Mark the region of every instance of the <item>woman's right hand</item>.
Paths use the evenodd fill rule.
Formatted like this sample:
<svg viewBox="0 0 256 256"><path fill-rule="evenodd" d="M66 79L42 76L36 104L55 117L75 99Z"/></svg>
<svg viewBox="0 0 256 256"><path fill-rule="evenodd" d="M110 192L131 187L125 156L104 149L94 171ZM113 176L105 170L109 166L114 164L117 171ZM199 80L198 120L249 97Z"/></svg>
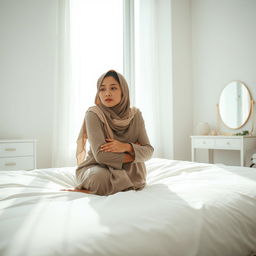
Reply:
<svg viewBox="0 0 256 256"><path fill-rule="evenodd" d="M135 160L135 156L131 155L127 153L125 153L124 156L124 163L129 163L134 161Z"/></svg>
<svg viewBox="0 0 256 256"><path fill-rule="evenodd" d="M128 147L130 146L126 143L124 143L114 139L108 139L107 137L106 142L108 143L103 144L102 146L101 144L100 151L108 152L112 152L119 153L128 152Z"/></svg>

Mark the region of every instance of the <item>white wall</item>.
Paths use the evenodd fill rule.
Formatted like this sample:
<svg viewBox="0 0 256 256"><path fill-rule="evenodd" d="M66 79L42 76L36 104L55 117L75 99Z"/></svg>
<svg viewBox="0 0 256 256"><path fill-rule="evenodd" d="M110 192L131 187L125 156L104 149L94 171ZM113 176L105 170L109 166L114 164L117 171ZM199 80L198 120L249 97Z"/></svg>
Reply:
<svg viewBox="0 0 256 256"><path fill-rule="evenodd" d="M241 80L248 86L255 101L256 99L256 74L255 70L256 64L256 0L191 0L192 30L192 52L193 96L194 101L193 118L194 134L196 125L202 121L208 122L213 128L216 126L216 107L221 91L225 85L232 80ZM219 151L215 153L216 162L223 162L227 164L239 165L239 157L238 152ZM221 128L222 132L226 132L235 133L239 131L251 128L251 121L239 130L231 130L222 125ZM205 152L200 152L198 161L207 161Z"/></svg>
<svg viewBox="0 0 256 256"><path fill-rule="evenodd" d="M57 0L1 0L0 3L0 121L0 139L32 138L38 140L37 151L38 168L51 167L51 151L52 139L54 88L56 80L56 40Z"/></svg>

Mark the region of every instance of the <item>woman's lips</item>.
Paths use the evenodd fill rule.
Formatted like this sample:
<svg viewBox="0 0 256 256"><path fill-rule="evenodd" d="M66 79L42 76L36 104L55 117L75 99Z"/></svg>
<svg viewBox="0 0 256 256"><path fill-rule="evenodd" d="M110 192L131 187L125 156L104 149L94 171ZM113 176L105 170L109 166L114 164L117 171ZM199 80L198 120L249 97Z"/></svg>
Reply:
<svg viewBox="0 0 256 256"><path fill-rule="evenodd" d="M107 99L104 101L109 102L114 101L111 99Z"/></svg>

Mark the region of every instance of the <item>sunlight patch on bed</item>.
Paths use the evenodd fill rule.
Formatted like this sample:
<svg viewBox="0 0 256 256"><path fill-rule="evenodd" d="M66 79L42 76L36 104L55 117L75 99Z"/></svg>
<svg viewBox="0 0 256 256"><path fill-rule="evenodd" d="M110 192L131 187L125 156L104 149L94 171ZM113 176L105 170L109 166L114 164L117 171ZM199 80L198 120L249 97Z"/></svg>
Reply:
<svg viewBox="0 0 256 256"><path fill-rule="evenodd" d="M90 198L84 198L77 201L65 201L59 202L54 200L50 201L42 199L33 205L25 205L24 207L20 206L18 210L23 216L23 220L20 224L18 230L12 230L12 241L17 246L9 248L8 252L6 252L5 256L14 255L28 255L36 248L44 251L61 243L61 241L70 240L77 241L80 236L81 240L85 239L89 240L94 239L94 233L98 240L99 235L104 236L111 232L109 228L101 224L99 215L95 209L90 204ZM12 225L7 225L11 219L5 222L5 227L0 227L7 230ZM48 249L45 248L44 242L47 238L47 243ZM29 236L30 241L26 241ZM71 218L73 221L69 222Z"/></svg>

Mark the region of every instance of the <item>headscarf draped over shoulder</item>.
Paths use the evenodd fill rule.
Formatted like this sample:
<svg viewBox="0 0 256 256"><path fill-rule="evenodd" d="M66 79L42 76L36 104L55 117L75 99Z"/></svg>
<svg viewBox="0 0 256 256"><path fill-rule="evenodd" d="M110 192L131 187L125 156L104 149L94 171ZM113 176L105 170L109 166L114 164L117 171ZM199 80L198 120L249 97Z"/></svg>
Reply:
<svg viewBox="0 0 256 256"><path fill-rule="evenodd" d="M97 84L97 91L95 99L95 106L89 108L87 111L91 111L95 113L104 124L105 132L108 138L114 138L113 132L123 131L127 129L131 121L134 117L137 111L135 107L130 108L129 90L128 85L124 77L119 73L113 70L109 70L109 71L105 73L98 79ZM107 77L109 72L116 72L122 92L122 95L120 103L113 107L107 107L102 104L99 97L99 90L101 85L104 78ZM76 156L78 165L82 163L85 159L86 153L86 142L88 138L87 134L85 118L84 119L77 140L77 145Z"/></svg>

